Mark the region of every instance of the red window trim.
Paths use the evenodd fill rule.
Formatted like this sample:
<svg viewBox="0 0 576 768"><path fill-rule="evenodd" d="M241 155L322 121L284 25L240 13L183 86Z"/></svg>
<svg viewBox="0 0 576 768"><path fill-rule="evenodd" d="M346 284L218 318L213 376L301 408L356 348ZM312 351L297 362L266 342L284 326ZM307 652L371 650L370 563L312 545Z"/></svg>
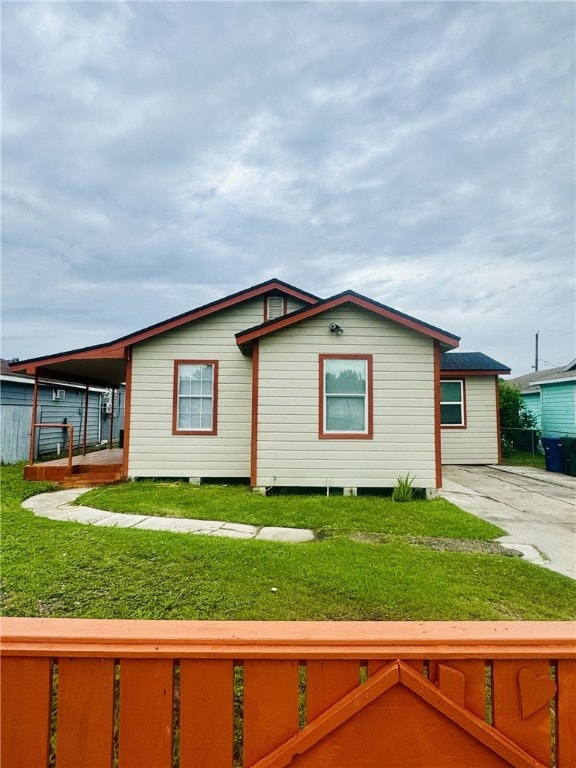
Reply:
<svg viewBox="0 0 576 768"><path fill-rule="evenodd" d="M179 359L174 361L173 386L173 402L172 435L195 435L212 436L217 434L218 398L218 369L219 363L217 360L195 359ZM178 384L179 378L178 374L180 365L213 365L213 410L212 429L208 430L186 430L178 429Z"/></svg>
<svg viewBox="0 0 576 768"><path fill-rule="evenodd" d="M373 356L370 354L350 354L343 353L339 354L319 354L319 420L318 435L319 439L329 439L352 440L373 439ZM367 432L328 432L324 431L324 404L325 400L324 383L324 361L328 359L359 359L367 361Z"/></svg>
<svg viewBox="0 0 576 768"><path fill-rule="evenodd" d="M441 376L440 383L440 421L441 419L441 385L444 381L449 382L460 381L462 384L462 394L463 424L455 425L445 425L441 423L441 430L458 430L467 429L467 412L466 389L466 380L462 377L449 377Z"/></svg>

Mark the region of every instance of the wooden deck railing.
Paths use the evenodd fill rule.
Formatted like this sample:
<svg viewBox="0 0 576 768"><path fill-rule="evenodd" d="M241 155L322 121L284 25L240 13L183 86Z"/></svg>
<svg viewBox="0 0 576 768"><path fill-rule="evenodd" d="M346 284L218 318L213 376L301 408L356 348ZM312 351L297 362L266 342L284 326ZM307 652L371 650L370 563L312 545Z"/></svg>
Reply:
<svg viewBox="0 0 576 768"><path fill-rule="evenodd" d="M112 621L6 618L2 623L1 768L208 768L306 766L349 768L449 766L460 768L499 766L575 768L576 764L576 628L569 622L431 622L417 623Z"/></svg>

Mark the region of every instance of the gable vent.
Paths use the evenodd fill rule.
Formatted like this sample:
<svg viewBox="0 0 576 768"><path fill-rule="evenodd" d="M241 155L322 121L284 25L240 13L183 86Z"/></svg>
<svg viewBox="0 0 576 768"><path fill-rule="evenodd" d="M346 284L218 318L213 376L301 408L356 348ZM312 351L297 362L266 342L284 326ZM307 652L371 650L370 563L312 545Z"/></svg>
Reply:
<svg viewBox="0 0 576 768"><path fill-rule="evenodd" d="M266 320L278 318L285 314L285 299L281 296L269 296L266 300Z"/></svg>

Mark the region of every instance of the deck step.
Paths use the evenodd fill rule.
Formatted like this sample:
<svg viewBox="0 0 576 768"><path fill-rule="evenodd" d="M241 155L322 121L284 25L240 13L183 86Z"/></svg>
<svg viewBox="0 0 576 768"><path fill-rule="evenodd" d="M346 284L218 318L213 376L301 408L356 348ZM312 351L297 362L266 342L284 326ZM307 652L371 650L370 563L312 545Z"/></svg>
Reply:
<svg viewBox="0 0 576 768"><path fill-rule="evenodd" d="M82 464L73 466L72 470L74 475L90 474L90 475L115 473L120 472L122 468L122 464L87 464L85 465Z"/></svg>
<svg viewBox="0 0 576 768"><path fill-rule="evenodd" d="M101 473L93 474L81 473L83 474L69 476L58 481L63 487L68 488L90 486L94 486L109 485L121 482L122 479L119 473L109 473L111 474Z"/></svg>
<svg viewBox="0 0 576 768"><path fill-rule="evenodd" d="M75 466L71 475L68 466L40 465L29 465L24 468L24 476L25 480L55 482L67 487L75 487L110 484L122 481L121 465ZM83 469L79 472L75 470Z"/></svg>

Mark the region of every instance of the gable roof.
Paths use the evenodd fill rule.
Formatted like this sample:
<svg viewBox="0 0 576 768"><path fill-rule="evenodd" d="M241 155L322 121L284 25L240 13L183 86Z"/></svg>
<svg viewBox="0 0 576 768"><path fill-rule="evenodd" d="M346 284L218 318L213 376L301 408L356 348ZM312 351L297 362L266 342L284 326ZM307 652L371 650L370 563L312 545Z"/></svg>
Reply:
<svg viewBox="0 0 576 768"><path fill-rule="evenodd" d="M442 373L457 373L461 374L466 373L470 375L486 375L509 374L511 369L498 361L480 352L448 352L441 354L440 360L440 368Z"/></svg>
<svg viewBox="0 0 576 768"><path fill-rule="evenodd" d="M254 341L315 316L349 303L422 334L437 340L446 348L454 348L458 346L460 337L366 297L353 291L349 290L278 318L270 320L235 334L237 343L243 353L249 352Z"/></svg>
<svg viewBox="0 0 576 768"><path fill-rule="evenodd" d="M561 379L572 379L574 375L572 372L576 371L576 359L566 365L528 373L510 380L509 383L515 386L520 390L522 394L536 394L540 392L540 383L553 383Z"/></svg>
<svg viewBox="0 0 576 768"><path fill-rule="evenodd" d="M283 294L312 305L320 300L317 296L277 279L271 279L230 295L106 343L67 351L44 357L32 358L15 363L10 366L11 371L42 375L59 376L64 380L75 380L101 386L119 385L125 381L126 362L130 354L129 349L132 345L149 339L168 331L234 306L250 299L269 294Z"/></svg>

